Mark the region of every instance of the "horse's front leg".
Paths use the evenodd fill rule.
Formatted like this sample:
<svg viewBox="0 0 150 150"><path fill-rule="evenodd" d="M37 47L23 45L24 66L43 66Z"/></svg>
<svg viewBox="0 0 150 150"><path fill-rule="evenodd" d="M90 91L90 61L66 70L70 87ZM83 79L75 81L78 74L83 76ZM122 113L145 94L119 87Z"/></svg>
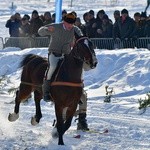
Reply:
<svg viewBox="0 0 150 150"><path fill-rule="evenodd" d="M33 125L37 125L40 121L40 120L42 117L41 109L40 102L42 98L42 93L38 91L34 91L34 98L36 110L36 112L35 116L31 118L31 124Z"/></svg>
<svg viewBox="0 0 150 150"><path fill-rule="evenodd" d="M56 123L57 130L55 130L55 134L54 134L55 136L57 132L58 134L58 145L64 145L63 139L64 129L64 122L63 115L63 111L60 104L59 105L55 103L55 112L56 116L57 124Z"/></svg>
<svg viewBox="0 0 150 150"><path fill-rule="evenodd" d="M72 119L74 117L69 117L66 121L64 125L64 133L63 134L68 130L71 125Z"/></svg>
<svg viewBox="0 0 150 150"><path fill-rule="evenodd" d="M14 113L9 113L8 120L12 122L17 120L19 117L19 111L20 101L18 99L18 95L19 91L16 92L15 104Z"/></svg>
<svg viewBox="0 0 150 150"><path fill-rule="evenodd" d="M58 117L60 118L57 118L57 124L58 138L58 145L64 145L63 139L64 129L64 122L62 117Z"/></svg>
<svg viewBox="0 0 150 150"><path fill-rule="evenodd" d="M63 138L64 133L68 130L71 125L72 120L73 116L69 117L65 122L64 124L64 120L61 114L61 117L57 118L57 121L59 118L59 122L57 122L57 126L58 136L59 137L58 141L58 145L64 145Z"/></svg>
<svg viewBox="0 0 150 150"><path fill-rule="evenodd" d="M69 117L65 122L64 124L64 121L60 116L59 121L58 123L57 121L57 126L58 136L59 140L58 138L58 145L64 145L63 138L64 133L68 130L71 125L72 119L74 117Z"/></svg>

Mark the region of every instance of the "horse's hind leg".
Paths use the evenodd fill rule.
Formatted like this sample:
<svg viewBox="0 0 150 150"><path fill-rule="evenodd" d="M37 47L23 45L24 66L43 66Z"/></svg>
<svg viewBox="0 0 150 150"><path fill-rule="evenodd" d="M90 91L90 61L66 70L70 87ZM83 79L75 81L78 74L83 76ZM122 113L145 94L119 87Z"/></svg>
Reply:
<svg viewBox="0 0 150 150"><path fill-rule="evenodd" d="M14 113L9 114L8 119L8 120L12 122L17 120L19 117L19 110L20 104L22 101L27 99L30 95L32 91L32 87L28 85L25 85L21 83L20 86L19 90L16 92L15 104Z"/></svg>
<svg viewBox="0 0 150 150"><path fill-rule="evenodd" d="M34 91L34 98L36 110L36 113L34 117L32 117L31 122L32 125L37 125L40 121L40 120L42 117L41 109L40 102L42 98L42 93L39 91Z"/></svg>

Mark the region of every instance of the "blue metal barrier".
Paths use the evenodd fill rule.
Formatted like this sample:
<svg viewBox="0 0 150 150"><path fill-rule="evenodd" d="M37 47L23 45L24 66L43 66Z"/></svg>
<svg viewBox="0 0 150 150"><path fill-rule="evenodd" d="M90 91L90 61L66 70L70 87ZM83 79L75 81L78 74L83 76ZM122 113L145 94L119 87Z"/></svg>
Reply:
<svg viewBox="0 0 150 150"><path fill-rule="evenodd" d="M141 48L146 48L150 49L150 38L146 38L130 39L124 39L124 40L109 38L93 38L91 39L96 48L101 49L108 49L110 50L114 49L129 48L136 48L134 47Z"/></svg>
<svg viewBox="0 0 150 150"><path fill-rule="evenodd" d="M6 36L5 41L4 47L18 47L22 49L28 48L41 47L48 47L50 39L47 37L33 37L35 38L31 37L7 37Z"/></svg>
<svg viewBox="0 0 150 150"><path fill-rule="evenodd" d="M146 38L132 39L124 39L124 40L109 38L91 38L91 40L96 48L101 49L106 49L110 50L114 49L131 48L136 48L134 47L141 48L146 48L150 49L150 38ZM0 44L5 46L2 47L18 47L22 49L28 48L39 47L48 47L50 39L50 37L34 37L36 38L28 37L8 37L6 38L5 39L5 45L4 43L2 38L0 38L1 43L3 44Z"/></svg>

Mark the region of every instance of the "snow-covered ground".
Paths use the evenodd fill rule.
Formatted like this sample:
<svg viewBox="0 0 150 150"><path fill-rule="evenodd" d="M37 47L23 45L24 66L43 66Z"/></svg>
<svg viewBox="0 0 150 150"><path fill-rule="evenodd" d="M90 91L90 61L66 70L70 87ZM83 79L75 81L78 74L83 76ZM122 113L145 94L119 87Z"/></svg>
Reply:
<svg viewBox="0 0 150 150"><path fill-rule="evenodd" d="M72 125L69 130L65 133L64 138L65 146L57 146L57 139L53 139L51 136L52 126L53 121L55 118L54 111L54 107L51 103L41 102L43 117L39 125L33 127L30 122L31 117L35 115L35 108L33 98L27 103L21 103L19 119L15 122L8 122L8 114L13 112L14 104L9 102L14 101L14 92L10 93L9 90L17 88L20 82L20 76L21 70L17 67L25 54L30 53L37 54L43 56L47 56L47 48L36 48L21 50L17 48L5 48L4 50L0 50L0 150L149 150L150 148L150 111L149 107L143 115L138 109L139 105L138 101L140 98L145 99L146 93L150 91L150 51L146 49L134 49L100 50L96 49L96 52L98 60L98 65L96 69L84 73L84 77L85 89L88 94L88 104L87 119L91 132L86 132L76 131L76 124L78 123L73 120ZM5 37L8 35L7 31L4 26L3 26L8 18L8 14L9 6L5 5L7 13L0 16L0 36ZM113 89L113 95L110 103L104 102L105 96L105 86L107 85ZM139 5L136 5L137 7L132 8L128 6L129 9L135 11L144 10L145 6L139 2ZM26 9L20 4L17 8L22 12L27 11L32 12L33 7ZM28 7L37 4L39 8L39 2L34 3L28 1ZM83 12L76 7L73 8L80 14ZM107 12L111 13L113 9L107 7ZM97 10L98 1L95 1L95 10ZM72 138L80 133L81 138ZM119 5L114 7L120 10L123 8ZM65 4L69 11L71 9L66 2ZM87 11L91 8L87 7L82 11ZM109 133L101 133L107 129ZM38 9L42 12L41 8ZM0 10L2 10L1 5Z"/></svg>

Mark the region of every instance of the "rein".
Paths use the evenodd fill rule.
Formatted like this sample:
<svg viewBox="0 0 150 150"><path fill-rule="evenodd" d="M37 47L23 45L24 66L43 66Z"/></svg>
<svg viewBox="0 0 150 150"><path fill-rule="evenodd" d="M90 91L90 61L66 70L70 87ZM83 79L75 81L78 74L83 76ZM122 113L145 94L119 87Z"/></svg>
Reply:
<svg viewBox="0 0 150 150"><path fill-rule="evenodd" d="M86 37L83 37L79 38L79 39L74 42L77 43L81 40L84 39L89 39Z"/></svg>
<svg viewBox="0 0 150 150"><path fill-rule="evenodd" d="M82 82L80 83L64 82L59 81L55 81L51 83L50 86L65 86L78 87L83 87L84 85ZM33 86L40 87L41 89L42 85L38 85L27 82L21 81L21 85L22 84Z"/></svg>
<svg viewBox="0 0 150 150"><path fill-rule="evenodd" d="M75 41L75 43L74 47L76 50L74 53L74 58L75 58L82 61L83 63L84 59L82 59L78 56L78 52L76 52L78 48L78 47L77 43L81 40L85 39L89 39L86 37L83 37L79 38L79 39Z"/></svg>

